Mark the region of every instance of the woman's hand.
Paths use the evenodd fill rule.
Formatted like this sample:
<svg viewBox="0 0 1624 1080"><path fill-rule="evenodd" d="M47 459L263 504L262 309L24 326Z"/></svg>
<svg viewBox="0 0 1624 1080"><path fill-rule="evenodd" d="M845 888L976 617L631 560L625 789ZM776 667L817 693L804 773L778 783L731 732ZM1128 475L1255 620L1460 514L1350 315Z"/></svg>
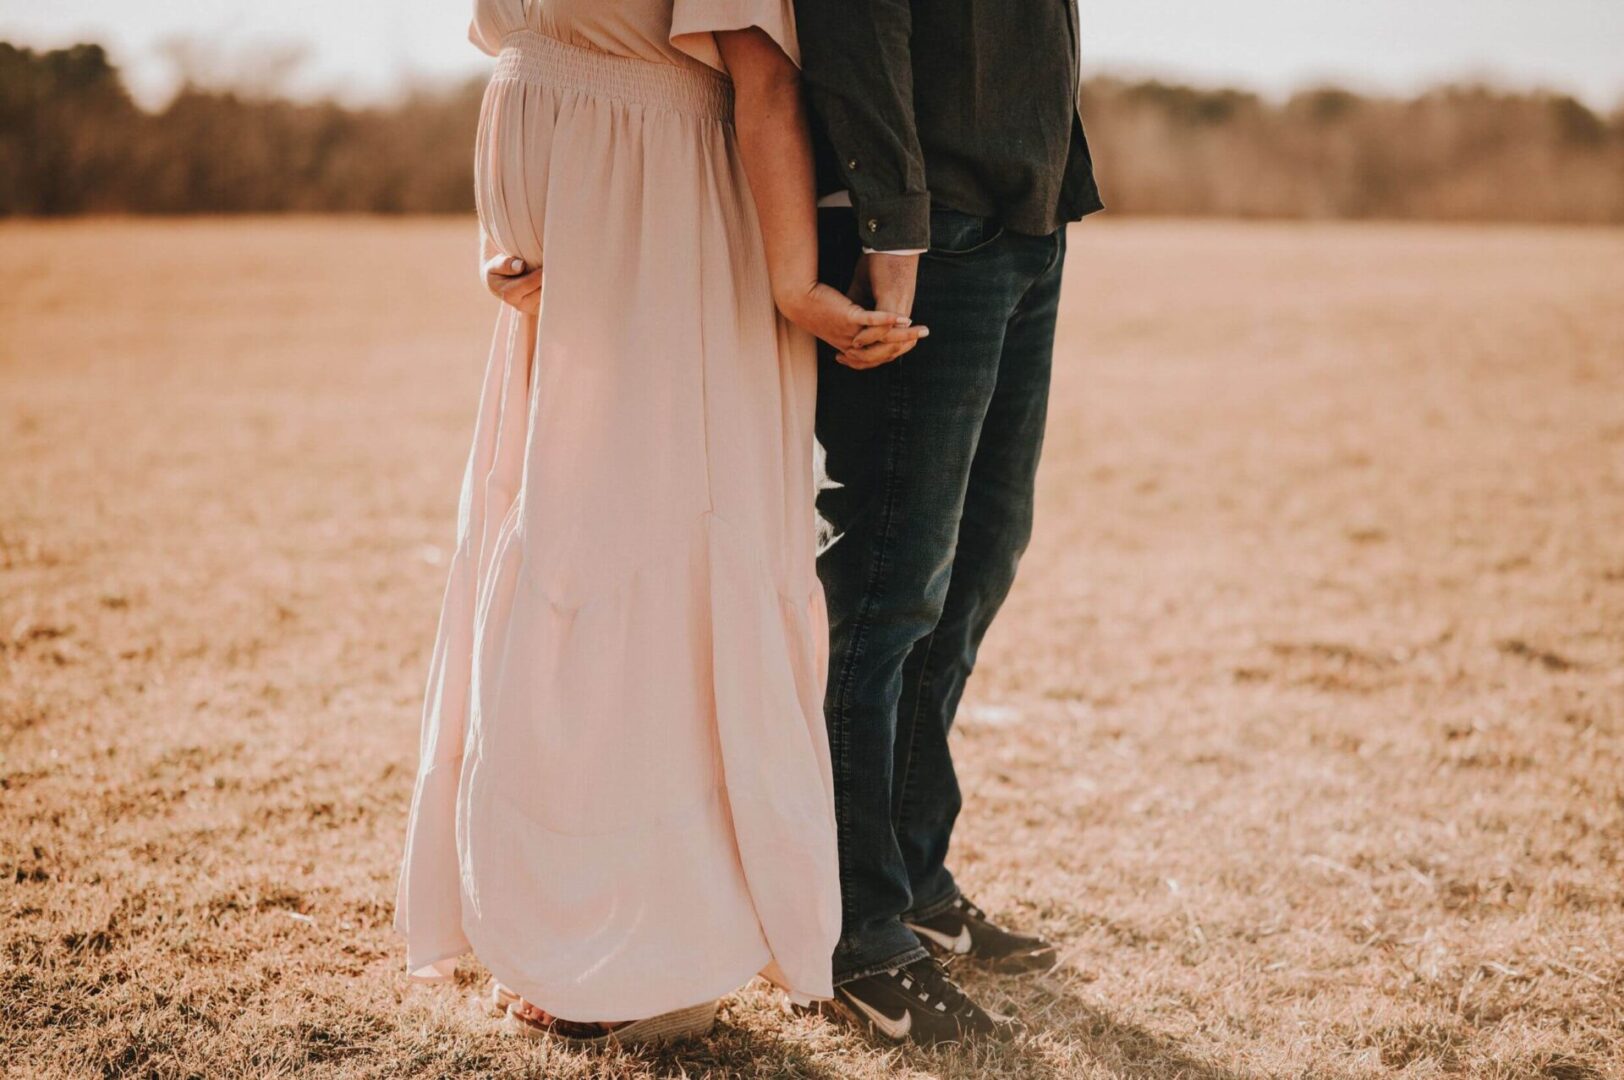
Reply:
<svg viewBox="0 0 1624 1080"><path fill-rule="evenodd" d="M810 287L778 299L778 307L786 318L836 349L840 363L858 369L866 369L891 361L911 350L918 341L929 334L928 327L912 325L908 317L888 312L866 310L847 296L826 284L815 283Z"/></svg>
<svg viewBox="0 0 1624 1080"><path fill-rule="evenodd" d="M482 266L486 286L497 298L528 315L536 316L539 312L543 270L539 267L531 269L522 260L505 254L496 254L486 258Z"/></svg>

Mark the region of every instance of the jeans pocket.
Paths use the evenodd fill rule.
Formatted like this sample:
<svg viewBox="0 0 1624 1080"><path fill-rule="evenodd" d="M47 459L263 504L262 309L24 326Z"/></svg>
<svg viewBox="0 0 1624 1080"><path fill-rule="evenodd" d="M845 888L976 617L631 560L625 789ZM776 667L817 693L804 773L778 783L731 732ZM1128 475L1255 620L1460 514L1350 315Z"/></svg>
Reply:
<svg viewBox="0 0 1624 1080"><path fill-rule="evenodd" d="M949 258L960 258L972 255L992 245L1004 234L1003 226L990 218L948 210L935 209L930 214L931 242L927 254Z"/></svg>

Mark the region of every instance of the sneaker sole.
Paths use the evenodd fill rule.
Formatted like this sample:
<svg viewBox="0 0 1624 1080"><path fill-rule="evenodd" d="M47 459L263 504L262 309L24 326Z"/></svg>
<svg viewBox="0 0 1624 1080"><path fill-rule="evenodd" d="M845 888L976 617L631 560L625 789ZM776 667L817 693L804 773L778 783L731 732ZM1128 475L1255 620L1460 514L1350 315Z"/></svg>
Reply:
<svg viewBox="0 0 1624 1080"><path fill-rule="evenodd" d="M1009 974L1039 973L1053 970L1059 962L1058 951L1053 948L1032 953L1022 954L1014 954L1001 958L976 960L994 972Z"/></svg>
<svg viewBox="0 0 1624 1080"><path fill-rule="evenodd" d="M927 1047L959 1045L976 1038L1000 1038L996 1033L985 1033L981 1035L967 1035L961 1032L952 1038L920 1039L914 1031L899 1038L882 1030L867 1014L838 998L820 1003L822 1014L829 1019L837 1019L866 1032L889 1045L898 1046L908 1044Z"/></svg>

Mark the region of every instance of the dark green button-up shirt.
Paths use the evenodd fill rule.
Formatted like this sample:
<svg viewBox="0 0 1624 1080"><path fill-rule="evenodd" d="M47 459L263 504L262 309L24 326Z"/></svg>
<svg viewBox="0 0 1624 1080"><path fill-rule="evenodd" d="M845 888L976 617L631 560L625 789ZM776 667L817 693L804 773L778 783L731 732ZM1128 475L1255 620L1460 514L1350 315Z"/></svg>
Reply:
<svg viewBox="0 0 1624 1080"><path fill-rule="evenodd" d="M1075 0L797 0L796 9L805 83L813 113L820 196L843 188L851 192L861 243L878 251L928 247L930 206L935 205L993 218L1012 231L1041 236L1102 207L1077 106L1079 82L1078 16Z"/></svg>

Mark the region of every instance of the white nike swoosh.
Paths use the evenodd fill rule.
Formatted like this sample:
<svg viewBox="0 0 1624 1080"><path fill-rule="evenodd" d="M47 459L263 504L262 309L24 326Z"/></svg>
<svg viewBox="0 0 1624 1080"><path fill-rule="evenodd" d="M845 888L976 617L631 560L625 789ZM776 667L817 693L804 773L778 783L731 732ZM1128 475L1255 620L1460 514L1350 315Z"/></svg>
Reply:
<svg viewBox="0 0 1624 1080"><path fill-rule="evenodd" d="M960 932L956 938L951 938L946 935L923 926L910 924L911 928L917 933L926 937L941 947L957 955L966 955L970 952L973 945L972 935L968 926L962 926Z"/></svg>
<svg viewBox="0 0 1624 1080"><path fill-rule="evenodd" d="M911 1030L912 1014L905 1011L899 1020L891 1018L852 995L847 995L846 1000L860 1010L882 1034L893 1040L900 1041L907 1038Z"/></svg>

